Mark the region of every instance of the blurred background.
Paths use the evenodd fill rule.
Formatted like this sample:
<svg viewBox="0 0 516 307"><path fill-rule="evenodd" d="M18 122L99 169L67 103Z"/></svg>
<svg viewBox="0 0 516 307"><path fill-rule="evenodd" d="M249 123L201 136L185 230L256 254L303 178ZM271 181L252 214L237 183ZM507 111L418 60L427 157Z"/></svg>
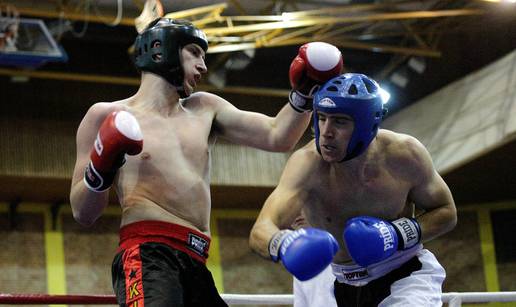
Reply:
<svg viewBox="0 0 516 307"><path fill-rule="evenodd" d="M312 41L324 41L337 45L342 52L346 71L366 73L376 79L391 95L384 127L416 136L427 146L439 171L451 188L459 210L459 221L455 230L427 245L447 269L446 291L516 291L516 285L516 184L516 5L515 1L449 0L400 1L396 0L231 0L224 2L201 0L180 1L162 0L164 12L168 17L188 19L206 32L211 43L207 58L208 71L198 90L214 92L240 108L274 115L286 103L289 90L288 68L300 45ZM0 293L111 294L110 266L118 241L119 213L116 196L102 218L92 228L83 228L73 221L68 196L75 155L75 133L81 119L93 103L125 98L136 93L140 75L132 65L131 50L137 31L134 23L146 19L154 1L132 0L0 0L0 233L5 239L0 242ZM214 275L219 291L226 293L292 293L291 278L282 267L261 259L248 248L247 237L262 204L276 184L289 154L270 153L238 146L220 140L213 149L212 192L213 203L212 226L213 241L208 264ZM311 137L308 131L298 146L304 145Z"/></svg>

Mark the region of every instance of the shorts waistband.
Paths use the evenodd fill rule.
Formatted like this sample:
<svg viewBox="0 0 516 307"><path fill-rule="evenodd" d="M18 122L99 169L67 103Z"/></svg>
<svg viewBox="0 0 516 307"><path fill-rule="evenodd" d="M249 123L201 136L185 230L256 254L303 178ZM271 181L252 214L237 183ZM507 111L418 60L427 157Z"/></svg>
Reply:
<svg viewBox="0 0 516 307"><path fill-rule="evenodd" d="M338 282L356 286L363 286L371 281L379 278L398 268L415 256L422 249L422 245L419 244L409 249L402 251L398 251L390 257L385 260L366 267L363 267L356 264L346 265L331 263L332 271Z"/></svg>
<svg viewBox="0 0 516 307"><path fill-rule="evenodd" d="M117 253L132 246L149 242L161 243L170 246L170 247L186 253L198 261L205 264L208 257L208 252L211 239L206 235L200 232L178 224L159 221L139 221L121 227L119 232L120 238L119 247Z"/></svg>

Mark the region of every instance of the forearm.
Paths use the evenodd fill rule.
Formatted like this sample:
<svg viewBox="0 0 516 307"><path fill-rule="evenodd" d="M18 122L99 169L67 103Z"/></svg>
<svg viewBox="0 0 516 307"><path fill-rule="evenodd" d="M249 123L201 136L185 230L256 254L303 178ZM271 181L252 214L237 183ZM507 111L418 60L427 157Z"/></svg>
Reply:
<svg viewBox="0 0 516 307"><path fill-rule="evenodd" d="M422 235L421 242L427 242L444 234L450 231L456 226L457 220L456 210L454 205L450 204L450 205L443 206L426 212L417 218L417 220L421 227L421 233Z"/></svg>
<svg viewBox="0 0 516 307"><path fill-rule="evenodd" d="M102 192L94 192L88 189L81 179L72 186L70 196L70 201L74 218L79 223L84 226L90 226L99 218L103 210L107 206L109 199L109 190Z"/></svg>
<svg viewBox="0 0 516 307"><path fill-rule="evenodd" d="M280 111L274 119L273 124L273 134L275 147L280 149L280 151L285 151L292 150L304 133L310 122L311 112L306 112L302 113L295 111L292 107L287 104Z"/></svg>
<svg viewBox="0 0 516 307"><path fill-rule="evenodd" d="M250 234L249 243L252 250L262 257L271 260L268 247L271 239L276 232L281 230L271 222L261 222L257 221L257 223L253 227Z"/></svg>

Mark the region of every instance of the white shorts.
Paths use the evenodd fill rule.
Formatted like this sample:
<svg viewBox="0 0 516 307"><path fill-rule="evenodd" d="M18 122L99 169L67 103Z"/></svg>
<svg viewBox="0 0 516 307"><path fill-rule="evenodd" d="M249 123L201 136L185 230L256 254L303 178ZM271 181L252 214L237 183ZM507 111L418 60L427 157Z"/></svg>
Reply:
<svg viewBox="0 0 516 307"><path fill-rule="evenodd" d="M293 285L294 303L293 307L313 307L317 306L332 307L337 307L337 305L334 294L334 283L336 279L332 272L331 266L328 266L325 270L315 277L309 280L303 282L294 277Z"/></svg>
<svg viewBox="0 0 516 307"><path fill-rule="evenodd" d="M427 307L442 306L441 298L442 292L442 284L445 278L445 271L431 252L425 249L421 249L416 254L417 259L421 265L419 269L407 273L406 277L390 282L392 273L379 277L365 285L359 286L354 286L336 282L336 278L332 271L331 266L312 279L304 282L294 279L293 289L294 293L294 307L326 307L347 306L348 303L353 306L370 306L370 304L364 303L360 295L369 296L368 299L379 295L381 296L372 298L379 302L378 307L397 306L420 306ZM335 296L335 285L340 288L346 287L346 295L349 296L344 299L345 303L338 305ZM378 287L384 288L385 295L379 294L383 291L377 291ZM398 271L404 269L402 266Z"/></svg>

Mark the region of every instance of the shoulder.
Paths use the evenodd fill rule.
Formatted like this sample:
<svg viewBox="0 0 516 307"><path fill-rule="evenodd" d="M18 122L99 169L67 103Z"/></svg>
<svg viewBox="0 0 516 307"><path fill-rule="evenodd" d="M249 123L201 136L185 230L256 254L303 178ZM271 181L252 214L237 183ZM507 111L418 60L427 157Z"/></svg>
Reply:
<svg viewBox="0 0 516 307"><path fill-rule="evenodd" d="M407 173L411 176L419 175L423 172L429 171L433 166L430 154L424 145L416 138L410 135L401 133L397 133L389 130L381 129L378 134L378 138L380 146L379 149L384 154L384 158L388 165L392 168L401 170Z"/></svg>
<svg viewBox="0 0 516 307"><path fill-rule="evenodd" d="M128 110L129 112L129 108L122 102L124 101L119 101L115 102L99 102L94 104L89 108L87 112L87 116L96 117L104 117L110 113L112 112L124 110Z"/></svg>
<svg viewBox="0 0 516 307"><path fill-rule="evenodd" d="M416 138L410 135L401 133L397 133L389 130L384 129L380 129L378 133L378 138L381 148L389 153L394 157L411 159L409 158L416 158L420 155L427 152L426 147Z"/></svg>
<svg viewBox="0 0 516 307"><path fill-rule="evenodd" d="M290 157L285 168L284 174L288 175L297 181L303 182L307 185L311 179L314 178L313 174L318 173L324 165L325 163L318 152L317 152L314 140L312 140L302 147L295 151Z"/></svg>
<svg viewBox="0 0 516 307"><path fill-rule="evenodd" d="M298 149L292 154L290 159L296 159L306 161L312 163L317 163L322 160L316 148L314 139L313 139L299 149Z"/></svg>
<svg viewBox="0 0 516 307"><path fill-rule="evenodd" d="M111 112L119 111L123 110L130 111L130 108L122 101L118 101L116 102L99 102L92 105L88 110L86 114L82 119L81 126L92 127L99 127L108 114L113 113Z"/></svg>
<svg viewBox="0 0 516 307"><path fill-rule="evenodd" d="M217 108L218 106L229 104L229 102L217 95L207 92L195 92L184 100L184 105L193 107L197 106L201 106Z"/></svg>

